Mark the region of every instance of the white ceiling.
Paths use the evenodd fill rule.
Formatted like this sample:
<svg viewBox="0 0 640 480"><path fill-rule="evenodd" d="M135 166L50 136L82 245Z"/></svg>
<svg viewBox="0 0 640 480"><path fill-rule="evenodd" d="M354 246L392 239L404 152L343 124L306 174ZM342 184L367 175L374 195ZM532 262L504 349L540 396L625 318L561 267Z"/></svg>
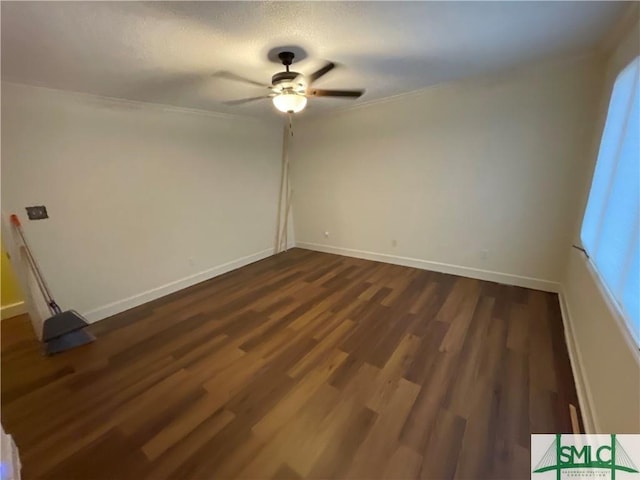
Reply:
<svg viewBox="0 0 640 480"><path fill-rule="evenodd" d="M319 88L366 88L365 96L354 102L365 102L456 79L494 71L545 58L582 52L595 46L624 11L624 2L192 2L2 2L2 80L192 108L257 115L276 115L268 101L232 107L219 104L221 100L260 95L263 90L210 75L219 70L229 70L266 83L281 68L267 59L267 51L279 45L301 46L309 55L294 69L309 73L321 64L321 59L330 59L343 65L316 82ZM317 98L309 100L308 113L351 104L354 100Z"/></svg>

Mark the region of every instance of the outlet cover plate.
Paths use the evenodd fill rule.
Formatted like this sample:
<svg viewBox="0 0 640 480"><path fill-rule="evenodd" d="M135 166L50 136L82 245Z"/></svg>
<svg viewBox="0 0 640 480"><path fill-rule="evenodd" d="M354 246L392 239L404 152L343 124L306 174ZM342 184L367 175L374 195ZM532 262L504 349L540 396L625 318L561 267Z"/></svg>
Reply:
<svg viewBox="0 0 640 480"><path fill-rule="evenodd" d="M30 220L37 220L50 218L48 216L47 210L45 206L33 206L29 207L26 207L27 215Z"/></svg>

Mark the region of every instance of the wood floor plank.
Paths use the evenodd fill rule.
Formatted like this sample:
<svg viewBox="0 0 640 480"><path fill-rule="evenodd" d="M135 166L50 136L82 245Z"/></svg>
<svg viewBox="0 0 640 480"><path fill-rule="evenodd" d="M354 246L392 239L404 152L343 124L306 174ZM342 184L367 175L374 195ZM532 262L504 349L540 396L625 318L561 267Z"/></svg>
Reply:
<svg viewBox="0 0 640 480"><path fill-rule="evenodd" d="M419 386L400 378L393 395L386 407L379 416L354 456L350 469L346 476L348 478L382 478L387 459L392 455L398 446L400 432L419 391Z"/></svg>
<svg viewBox="0 0 640 480"><path fill-rule="evenodd" d="M501 408L499 391L486 384L481 384L474 394L474 402L466 420L466 426L455 473L455 478L459 479L482 478L490 478L492 459L497 431L499 409Z"/></svg>
<svg viewBox="0 0 640 480"><path fill-rule="evenodd" d="M441 409L438 413L436 422L430 434L430 439L423 454L423 461L420 473L420 478L425 479L450 479L454 478L457 467L466 425L465 419L454 414L445 409Z"/></svg>
<svg viewBox="0 0 640 480"><path fill-rule="evenodd" d="M453 373L457 365L458 356L447 352L440 352L435 359L432 372L428 377L428 383L423 384L404 425L400 433L400 441L421 455L430 437L442 407L445 395L453 378Z"/></svg>
<svg viewBox="0 0 640 480"><path fill-rule="evenodd" d="M395 478L400 479L407 479L416 478L420 470L423 461L423 457L404 445L399 445L389 460L382 476L382 478L387 479Z"/></svg>
<svg viewBox="0 0 640 480"><path fill-rule="evenodd" d="M299 377L306 372L314 368L322 358L326 356L329 351L335 347L338 342L353 328L354 322L349 320L345 320L338 325L323 339L316 345L298 362L287 372L293 378Z"/></svg>
<svg viewBox="0 0 640 480"><path fill-rule="evenodd" d="M268 438L281 426L295 415L298 410L309 400L346 358L347 354L338 350L333 350L322 364L304 377L290 394L289 394L279 403L259 422L251 430L261 437Z"/></svg>
<svg viewBox="0 0 640 480"><path fill-rule="evenodd" d="M449 384L443 404L449 410L464 418L469 418L469 413L474 407L475 401L482 396L477 394L479 389L492 384L480 374L480 361L486 338L487 332L491 319L491 314L495 299L488 297L481 297L477 305L459 356L454 375L455 379Z"/></svg>
<svg viewBox="0 0 640 480"><path fill-rule="evenodd" d="M179 469L185 465L201 451L205 445L218 435L218 433L230 424L235 418L234 414L226 410L218 410L217 412L198 425L198 427L187 435L180 441L175 443L160 455L155 461L152 468L148 471L146 477L150 480L161 478L180 478L180 474L175 475Z"/></svg>
<svg viewBox="0 0 640 480"><path fill-rule="evenodd" d="M171 422L166 425L155 435L141 447L147 458L151 461L155 460L163 453L185 437L194 430L209 417L220 410L219 402L215 395L209 394L205 394L178 417L174 418Z"/></svg>
<svg viewBox="0 0 640 480"><path fill-rule="evenodd" d="M292 249L104 320L89 327L98 341L52 357L43 357L26 315L1 322L1 420L20 448L24 479L101 479L308 478L313 479L408 478L508 479L529 478L529 435L533 432L570 432L569 403L579 406L565 342L557 295L417 269L299 249Z"/></svg>
<svg viewBox="0 0 640 480"><path fill-rule="evenodd" d="M342 431L335 432L335 436L324 447L320 453L311 471L307 478L340 478L344 477L346 471L352 460L353 456L373 425L377 416L374 412L367 408L361 408L356 410L352 410L349 416L340 427Z"/></svg>

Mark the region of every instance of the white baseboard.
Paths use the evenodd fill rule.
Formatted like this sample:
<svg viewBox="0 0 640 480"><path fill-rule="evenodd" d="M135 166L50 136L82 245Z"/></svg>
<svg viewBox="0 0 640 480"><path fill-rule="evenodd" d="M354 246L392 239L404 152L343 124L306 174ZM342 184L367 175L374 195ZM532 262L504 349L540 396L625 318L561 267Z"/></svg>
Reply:
<svg viewBox="0 0 640 480"><path fill-rule="evenodd" d="M83 313L83 316L91 323L95 322L116 314L143 304L199 283L236 269L266 258L274 254L274 248L269 248L253 254L216 266L195 274L166 284L121 300L116 301ZM290 243L289 248L295 247L295 243Z"/></svg>
<svg viewBox="0 0 640 480"><path fill-rule="evenodd" d="M571 365L583 422L585 433L592 434L600 433L599 423L595 411L593 398L583 366L582 356L574 334L573 319L563 288L559 293L559 300L564 327L564 333Z"/></svg>
<svg viewBox="0 0 640 480"><path fill-rule="evenodd" d="M323 252L382 262L428 270L477 279L556 293L560 291L560 284L553 281L486 270L407 257L351 249L305 242L296 242L297 247Z"/></svg>
<svg viewBox="0 0 640 480"><path fill-rule="evenodd" d="M10 318L26 313L26 304L22 301L0 307L0 319L4 320L5 319Z"/></svg>

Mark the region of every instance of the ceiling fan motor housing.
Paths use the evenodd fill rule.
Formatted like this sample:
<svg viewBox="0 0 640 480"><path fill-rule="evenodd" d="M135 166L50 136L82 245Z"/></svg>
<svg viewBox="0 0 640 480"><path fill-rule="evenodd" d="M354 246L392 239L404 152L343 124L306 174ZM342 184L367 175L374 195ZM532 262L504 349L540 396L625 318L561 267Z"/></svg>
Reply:
<svg viewBox="0 0 640 480"><path fill-rule="evenodd" d="M285 67L287 71L279 72L272 76L272 86L275 91L285 92L286 91L292 91L298 93L303 93L304 85L299 82L294 82L298 78L302 78L301 73L290 71L289 68L292 63L295 56L293 52L287 51L283 51L278 54L278 56Z"/></svg>
<svg viewBox="0 0 640 480"><path fill-rule="evenodd" d="M300 73L291 71L287 71L283 72L279 72L272 76L272 85L277 85L283 82L291 82L301 75Z"/></svg>

